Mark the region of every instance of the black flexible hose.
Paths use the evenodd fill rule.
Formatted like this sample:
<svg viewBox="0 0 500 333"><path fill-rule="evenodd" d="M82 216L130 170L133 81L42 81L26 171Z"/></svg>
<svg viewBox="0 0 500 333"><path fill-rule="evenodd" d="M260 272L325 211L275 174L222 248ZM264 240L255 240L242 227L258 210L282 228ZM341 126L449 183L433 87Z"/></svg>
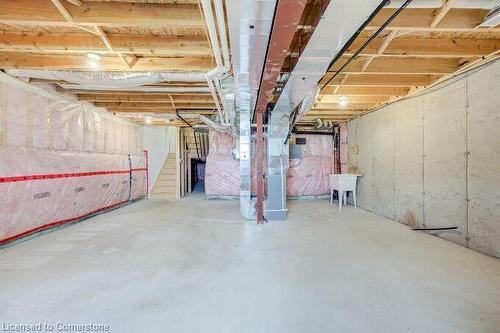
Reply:
<svg viewBox="0 0 500 333"><path fill-rule="evenodd" d="M432 231L447 230L451 230L458 229L458 227L454 226L456 227L445 227L427 228L414 228L411 230L420 231Z"/></svg>
<svg viewBox="0 0 500 333"><path fill-rule="evenodd" d="M321 89L325 88L328 84L340 74L378 35L412 2L412 0L406 0L397 11L392 14L382 25L348 60L322 87ZM352 44L359 35L364 28L368 25L379 12L387 3L389 1L383 1L372 14L344 46L334 59L330 64L328 68L331 68L340 58Z"/></svg>

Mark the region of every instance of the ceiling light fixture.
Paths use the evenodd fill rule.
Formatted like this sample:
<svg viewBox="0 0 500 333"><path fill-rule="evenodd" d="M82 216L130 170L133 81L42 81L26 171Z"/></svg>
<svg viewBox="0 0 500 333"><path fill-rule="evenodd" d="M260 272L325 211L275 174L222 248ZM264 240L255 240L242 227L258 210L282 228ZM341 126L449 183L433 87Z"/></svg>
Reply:
<svg viewBox="0 0 500 333"><path fill-rule="evenodd" d="M152 122L152 118L150 117L146 117L145 120L146 125L147 124L151 124Z"/></svg>
<svg viewBox="0 0 500 333"><path fill-rule="evenodd" d="M101 60L101 56L95 53L87 53L87 57L91 60L93 61L97 61Z"/></svg>
<svg viewBox="0 0 500 333"><path fill-rule="evenodd" d="M340 99L340 105L342 106L346 106L348 102L347 97L345 96L341 96Z"/></svg>
<svg viewBox="0 0 500 333"><path fill-rule="evenodd" d="M99 67L98 63L97 63L94 61L90 61L89 64L92 69L97 69Z"/></svg>

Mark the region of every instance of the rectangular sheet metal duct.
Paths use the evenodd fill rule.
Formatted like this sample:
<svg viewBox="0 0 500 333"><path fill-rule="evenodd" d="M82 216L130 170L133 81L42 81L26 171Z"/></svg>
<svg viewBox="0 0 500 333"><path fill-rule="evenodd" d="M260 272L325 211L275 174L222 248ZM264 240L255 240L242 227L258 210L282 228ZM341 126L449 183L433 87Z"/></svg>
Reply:
<svg viewBox="0 0 500 333"><path fill-rule="evenodd" d="M236 122L239 126L239 135L238 140L240 163L240 200L241 214L248 219L256 219L255 200L251 198L251 161L252 157L251 144L251 119L256 103L258 91L273 19L276 4L276 0L265 0L261 1L249 0L227 0L228 23L233 62L234 84L234 101L237 118Z"/></svg>
<svg viewBox="0 0 500 333"><path fill-rule="evenodd" d="M381 0L332 0L326 9L312 35L304 51L301 55L282 92L271 114L268 129L268 194L266 214L268 219L279 220L286 219L286 177L288 169L289 157L287 137L290 123L290 116L295 107L313 90L317 83L328 70L329 64L360 26L364 23L380 4Z"/></svg>

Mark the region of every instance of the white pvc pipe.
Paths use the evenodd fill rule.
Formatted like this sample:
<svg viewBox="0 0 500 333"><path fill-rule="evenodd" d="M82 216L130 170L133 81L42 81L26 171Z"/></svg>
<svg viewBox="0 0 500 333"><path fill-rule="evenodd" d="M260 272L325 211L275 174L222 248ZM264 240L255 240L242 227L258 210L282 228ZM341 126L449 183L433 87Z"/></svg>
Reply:
<svg viewBox="0 0 500 333"><path fill-rule="evenodd" d="M229 71L230 67L229 46L228 48L226 29L225 17L223 5L221 0L214 0L216 14L219 34L221 39L222 52L224 61L224 70L225 72Z"/></svg>
<svg viewBox="0 0 500 333"><path fill-rule="evenodd" d="M222 68L224 67L222 61L219 44L215 27L214 17L212 9L212 5L210 0L201 0L202 7L204 15L208 30L210 40L216 61L217 67Z"/></svg>
<svg viewBox="0 0 500 333"><path fill-rule="evenodd" d="M207 74L207 81L209 88L211 94L217 109L220 116L222 117L223 115L217 96L213 81L209 77Z"/></svg>

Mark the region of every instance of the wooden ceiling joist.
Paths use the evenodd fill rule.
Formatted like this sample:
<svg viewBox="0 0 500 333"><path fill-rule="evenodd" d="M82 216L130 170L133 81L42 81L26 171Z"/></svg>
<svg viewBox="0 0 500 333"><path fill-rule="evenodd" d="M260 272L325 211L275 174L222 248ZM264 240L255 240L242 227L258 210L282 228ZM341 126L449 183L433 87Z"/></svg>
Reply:
<svg viewBox="0 0 500 333"><path fill-rule="evenodd" d="M409 91L410 88L404 87L391 87L369 86L338 86L337 94L345 96L399 96L406 95ZM329 88L333 87L328 85L320 95L320 99L323 96L328 96L332 93Z"/></svg>
<svg viewBox="0 0 500 333"><path fill-rule="evenodd" d="M212 58L190 57L158 57L138 58L133 68L129 69L124 69L123 63L117 57L102 57L96 70L103 71L118 71L122 70L139 71L149 71L153 70L160 71L206 71L212 68ZM89 64L89 59L84 55L59 55L37 54L31 54L12 52L0 52L0 68L11 68L65 70L74 70L87 71L92 70Z"/></svg>
<svg viewBox="0 0 500 333"><path fill-rule="evenodd" d="M361 54L361 56L394 57L394 56L405 57L457 58L464 57L484 56L500 48L500 40L496 39L484 39L432 38L407 37L393 39L389 45L385 48L384 53L380 54L379 49L384 42L384 38L377 38L371 42L367 48ZM368 38L358 38L347 51L345 55L350 55L356 51Z"/></svg>
<svg viewBox="0 0 500 333"><path fill-rule="evenodd" d="M86 53L91 52L105 55L112 53L97 35L87 34L36 34L4 32L0 32L0 49L19 52L38 52L71 54L72 53ZM206 37L194 36L167 36L111 34L107 34L107 38L112 45L115 52L154 56L211 56L211 50L207 41Z"/></svg>
<svg viewBox="0 0 500 333"><path fill-rule="evenodd" d="M81 26L133 27L167 27L171 26L198 27L203 27L204 23L197 5L174 5L155 3L106 2L83 1L81 7L70 4L64 7L72 17L74 23L67 21L50 2L37 0L2 0L0 14L0 23L11 25L38 25L71 27L76 23Z"/></svg>
<svg viewBox="0 0 500 333"><path fill-rule="evenodd" d="M476 28L485 18L489 11L482 9L450 9L435 27L431 26L435 18L435 9L429 8L407 8L384 30L389 31L393 30L404 31L426 31L431 32L444 31L453 32L470 31ZM377 30L397 9L390 9L383 9L368 25L367 30Z"/></svg>
<svg viewBox="0 0 500 333"><path fill-rule="evenodd" d="M348 103L348 105L343 105L339 103L317 103L319 104L315 104L312 110L348 110L352 109L357 110L362 110L367 109L373 106L374 103Z"/></svg>
<svg viewBox="0 0 500 333"><path fill-rule="evenodd" d="M456 0L445 0L445 1L444 5L440 9L434 18L430 26L432 28L436 27L447 14L452 8L452 7L456 2Z"/></svg>
<svg viewBox="0 0 500 333"><path fill-rule="evenodd" d="M372 73L389 75L394 74L447 74L455 72L459 69L459 60L454 58L448 59L444 59L440 58L436 59L422 58L377 58L373 59L368 67L364 69L364 63L367 58L361 57L351 62L352 63L341 73L350 74L364 73L368 74ZM341 67L344 61L340 61L330 69L334 71Z"/></svg>
<svg viewBox="0 0 500 333"><path fill-rule="evenodd" d="M405 87L424 86L428 86L441 77L440 75L435 75L419 74L421 75L409 74L386 75L380 74L355 74L350 76L345 82L341 83L342 79L342 75L334 79L329 85L322 89L322 94L331 93L332 87L337 85L353 87L359 86L368 87ZM324 84L328 79L332 77L333 73L327 73L320 82L320 84Z"/></svg>
<svg viewBox="0 0 500 333"><path fill-rule="evenodd" d="M340 103L344 97L349 103L361 104L366 103L381 103L387 101L391 96L350 96L348 97L344 95L320 95L317 100L318 103Z"/></svg>
<svg viewBox="0 0 500 333"><path fill-rule="evenodd" d="M500 47L500 26L486 29L479 27L490 10L484 9L468 9L454 8L455 0L446 0L441 8L405 8L378 37L374 38L341 73L336 72L366 43L375 30L379 29L397 9L393 8L382 9L336 63L328 71L320 81L321 89L311 110L298 121L302 124L311 124L318 118L334 122L342 122L358 117L382 106L429 87L473 66L498 54ZM290 56L282 69L286 72L293 60ZM336 74L335 80L328 81Z"/></svg>

